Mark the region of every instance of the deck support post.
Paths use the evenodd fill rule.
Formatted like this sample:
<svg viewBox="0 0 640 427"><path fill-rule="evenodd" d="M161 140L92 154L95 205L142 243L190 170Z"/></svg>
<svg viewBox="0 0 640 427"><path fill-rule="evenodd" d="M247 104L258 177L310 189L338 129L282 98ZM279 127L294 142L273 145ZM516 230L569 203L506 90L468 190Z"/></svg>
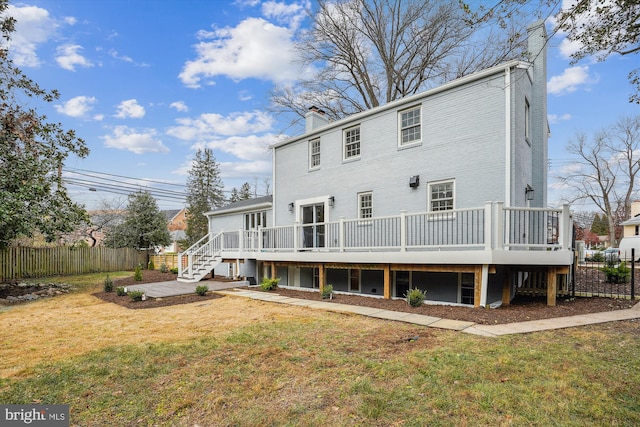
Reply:
<svg viewBox="0 0 640 427"><path fill-rule="evenodd" d="M488 278L489 266L490 265L484 264L475 267L474 276L474 307L485 307L487 304Z"/></svg>
<svg viewBox="0 0 640 427"><path fill-rule="evenodd" d="M385 263L384 268L384 280L383 278L384 284L384 299L390 299L391 297L391 272L390 265Z"/></svg>
<svg viewBox="0 0 640 427"><path fill-rule="evenodd" d="M318 265L319 275L319 290L322 295L322 293L326 284L325 269L325 268L324 264L320 264Z"/></svg>
<svg viewBox="0 0 640 427"><path fill-rule="evenodd" d="M271 278L274 279L275 279L277 275L277 271L276 264L275 262L271 262Z"/></svg>
<svg viewBox="0 0 640 427"><path fill-rule="evenodd" d="M502 306L509 306L511 299L511 283L513 272L508 267L505 272L505 276L503 280L502 299Z"/></svg>
<svg viewBox="0 0 640 427"><path fill-rule="evenodd" d="M557 274L556 267L549 267L547 271L547 306L556 306L557 286Z"/></svg>

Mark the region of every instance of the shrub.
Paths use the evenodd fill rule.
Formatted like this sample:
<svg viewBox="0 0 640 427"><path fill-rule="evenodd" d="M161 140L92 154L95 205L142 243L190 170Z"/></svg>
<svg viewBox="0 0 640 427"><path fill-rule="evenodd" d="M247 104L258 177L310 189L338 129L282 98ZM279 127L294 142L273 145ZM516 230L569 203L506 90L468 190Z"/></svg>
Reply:
<svg viewBox="0 0 640 427"><path fill-rule="evenodd" d="M209 289L207 285L200 285L196 287L195 292L200 296L204 296L207 292Z"/></svg>
<svg viewBox="0 0 640 427"><path fill-rule="evenodd" d="M142 273L142 268L140 264L138 264L135 269L134 274L134 280L137 281L142 281L143 278Z"/></svg>
<svg viewBox="0 0 640 427"><path fill-rule="evenodd" d="M333 290L333 286L330 284L324 286L321 293L322 299L331 299L332 297Z"/></svg>
<svg viewBox="0 0 640 427"><path fill-rule="evenodd" d="M139 290L131 290L133 291L129 291L128 294L132 301L142 301L144 293L143 291Z"/></svg>
<svg viewBox="0 0 640 427"><path fill-rule="evenodd" d="M160 272L163 273L167 273L169 270L166 264L167 263L162 263L160 267Z"/></svg>
<svg viewBox="0 0 640 427"><path fill-rule="evenodd" d="M173 268L172 269L171 267L170 272L174 274L178 274L178 268L176 267Z"/></svg>
<svg viewBox="0 0 640 427"><path fill-rule="evenodd" d="M270 291L276 289L280 280L280 278L275 278L269 279L271 278L264 277L260 285L261 289L265 291Z"/></svg>
<svg viewBox="0 0 640 427"><path fill-rule="evenodd" d="M627 283L629 280L631 272L630 268L627 267L625 262L620 262L616 268L614 260L608 260L606 266L600 269L605 273L607 283L618 284Z"/></svg>
<svg viewBox="0 0 640 427"><path fill-rule="evenodd" d="M413 307L417 307L422 305L426 298L426 291L423 291L417 288L413 288L408 291L405 296L407 303Z"/></svg>
<svg viewBox="0 0 640 427"><path fill-rule="evenodd" d="M114 284L112 279L107 275L104 281L104 291L107 292L113 292L114 288Z"/></svg>
<svg viewBox="0 0 640 427"><path fill-rule="evenodd" d="M603 253L601 252L597 252L591 257L591 261L596 262L601 262L605 261L605 258Z"/></svg>
<svg viewBox="0 0 640 427"><path fill-rule="evenodd" d="M150 260L148 263L147 269L150 270L155 270L155 264L153 260Z"/></svg>
<svg viewBox="0 0 640 427"><path fill-rule="evenodd" d="M125 288L121 286L116 288L116 295L121 296L125 296L126 294Z"/></svg>

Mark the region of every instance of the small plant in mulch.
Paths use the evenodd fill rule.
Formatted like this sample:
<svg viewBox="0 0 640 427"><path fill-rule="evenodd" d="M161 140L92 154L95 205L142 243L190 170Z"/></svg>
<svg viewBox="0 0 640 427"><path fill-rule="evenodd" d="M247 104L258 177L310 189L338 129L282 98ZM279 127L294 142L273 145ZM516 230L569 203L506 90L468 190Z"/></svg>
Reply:
<svg viewBox="0 0 640 427"><path fill-rule="evenodd" d="M260 288L264 291L270 291L276 289L277 289L280 278L270 278L264 277L261 283L260 284Z"/></svg>
<svg viewBox="0 0 640 427"><path fill-rule="evenodd" d="M119 296L125 296L127 293L124 287L120 286L116 288L116 295Z"/></svg>
<svg viewBox="0 0 640 427"><path fill-rule="evenodd" d="M174 274L178 274L178 268L176 267L173 268L172 269L171 267L170 272Z"/></svg>
<svg viewBox="0 0 640 427"><path fill-rule="evenodd" d="M207 285L200 285L196 287L195 292L197 295L202 296L206 296L204 295L208 292L209 288Z"/></svg>
<svg viewBox="0 0 640 427"><path fill-rule="evenodd" d="M104 292L113 292L114 288L114 283L112 279L107 275L104 281L104 285L103 286Z"/></svg>
<svg viewBox="0 0 640 427"><path fill-rule="evenodd" d="M333 286L330 284L324 286L321 293L322 299L332 299L333 293Z"/></svg>
<svg viewBox="0 0 640 427"><path fill-rule="evenodd" d="M411 288L405 295L407 303L413 307L417 307L421 306L426 299L426 291L421 290L417 288Z"/></svg>
<svg viewBox="0 0 640 427"><path fill-rule="evenodd" d="M150 260L148 263L147 269L150 270L155 270L155 264L153 260Z"/></svg>
<svg viewBox="0 0 640 427"><path fill-rule="evenodd" d="M605 267L600 268L605 274L607 283L618 284L628 283L631 273L631 269L627 267L625 261L621 262L616 266L614 260L608 260Z"/></svg>
<svg viewBox="0 0 640 427"><path fill-rule="evenodd" d="M165 273L169 272L169 270L166 264L167 263L162 263L160 267L160 271L161 273Z"/></svg>
<svg viewBox="0 0 640 427"><path fill-rule="evenodd" d="M142 301L144 296L144 292L140 290L131 290L133 291L129 291L128 294L132 301Z"/></svg>
<svg viewBox="0 0 640 427"><path fill-rule="evenodd" d="M142 268L140 264L138 264L135 269L134 274L134 280L137 281L143 281Z"/></svg>

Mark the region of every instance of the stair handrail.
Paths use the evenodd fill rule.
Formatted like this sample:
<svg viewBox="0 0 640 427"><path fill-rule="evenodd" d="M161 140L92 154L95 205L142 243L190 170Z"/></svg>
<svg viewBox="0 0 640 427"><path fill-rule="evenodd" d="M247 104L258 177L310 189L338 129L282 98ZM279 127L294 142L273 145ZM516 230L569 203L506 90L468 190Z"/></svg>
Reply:
<svg viewBox="0 0 640 427"><path fill-rule="evenodd" d="M217 239L220 239L223 233L219 233L211 238L211 233L208 233L192 245L185 251L178 254L178 277L187 277L192 278L193 273L194 255L199 256L199 252L203 252L203 249L209 246L215 249L215 245L211 244ZM214 258L220 255L221 247L216 250L210 250L211 254L210 255ZM185 270L183 259L184 254L187 256L187 265Z"/></svg>

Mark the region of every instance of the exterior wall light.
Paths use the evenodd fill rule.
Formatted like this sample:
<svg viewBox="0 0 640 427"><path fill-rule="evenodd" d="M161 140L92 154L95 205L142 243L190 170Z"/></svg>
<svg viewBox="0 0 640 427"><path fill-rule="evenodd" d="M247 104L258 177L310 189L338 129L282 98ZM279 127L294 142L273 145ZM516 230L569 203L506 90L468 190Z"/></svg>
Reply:
<svg viewBox="0 0 640 427"><path fill-rule="evenodd" d="M294 206L295 206L294 202L290 202L292 203L289 203L288 207L290 212L293 212L294 210Z"/></svg>
<svg viewBox="0 0 640 427"><path fill-rule="evenodd" d="M410 179L409 186L412 188L417 188L419 185L420 184L419 175L414 175L416 176L411 176Z"/></svg>
<svg viewBox="0 0 640 427"><path fill-rule="evenodd" d="M336 197L332 196L330 198L329 196L328 203L330 207L333 207L335 203L335 198Z"/></svg>
<svg viewBox="0 0 640 427"><path fill-rule="evenodd" d="M525 199L530 201L533 200L534 200L534 189L529 185L528 184L525 190Z"/></svg>

